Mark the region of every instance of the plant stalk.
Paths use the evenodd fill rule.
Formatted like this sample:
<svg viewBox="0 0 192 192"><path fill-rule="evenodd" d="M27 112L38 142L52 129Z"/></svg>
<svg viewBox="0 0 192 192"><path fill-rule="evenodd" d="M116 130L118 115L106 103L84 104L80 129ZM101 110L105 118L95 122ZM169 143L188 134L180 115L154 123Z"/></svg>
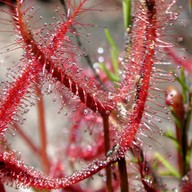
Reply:
<svg viewBox="0 0 192 192"><path fill-rule="evenodd" d="M36 89L36 93L37 95L40 99L37 104L38 110L39 126L40 133L41 147L40 152L41 150L42 163L43 169L45 173L49 173L49 162L47 154L47 136L45 122L45 120L44 105L40 89L37 86Z"/></svg>
<svg viewBox="0 0 192 192"><path fill-rule="evenodd" d="M6 192L6 191L3 184L2 183L1 181L0 183L0 191L2 192Z"/></svg>
<svg viewBox="0 0 192 192"><path fill-rule="evenodd" d="M107 154L110 149L110 141L109 126L109 116L103 116L102 119L103 117L103 121L104 135L105 151L106 156ZM110 165L106 167L106 191L109 192L113 192L112 181L111 171L111 167Z"/></svg>
<svg viewBox="0 0 192 192"><path fill-rule="evenodd" d="M185 176L190 170L190 163L189 163L187 158L188 154L189 147L188 144L188 132L190 124L192 111L192 96L190 92L189 95L189 109L187 113L186 118L184 122L182 133L182 146L183 162L183 175L181 176Z"/></svg>
<svg viewBox="0 0 192 192"><path fill-rule="evenodd" d="M120 158L122 159L118 160L118 167L120 178L120 184L121 192L129 192L128 182L128 178L126 164L125 158Z"/></svg>
<svg viewBox="0 0 192 192"><path fill-rule="evenodd" d="M37 147L32 141L19 126L19 125L15 123L14 126L14 127L22 138L28 145L34 153L36 153L39 157L40 155L41 154L39 149Z"/></svg>

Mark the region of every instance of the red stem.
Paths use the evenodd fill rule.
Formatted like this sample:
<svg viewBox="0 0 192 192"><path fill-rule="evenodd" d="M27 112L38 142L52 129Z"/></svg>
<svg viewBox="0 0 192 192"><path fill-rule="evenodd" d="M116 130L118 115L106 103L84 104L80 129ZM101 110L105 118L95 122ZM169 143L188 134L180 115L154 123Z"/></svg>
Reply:
<svg viewBox="0 0 192 192"><path fill-rule="evenodd" d="M120 186L121 192L129 192L128 178L127 171L126 163L125 158L120 158L118 161L118 166L120 177Z"/></svg>
<svg viewBox="0 0 192 192"><path fill-rule="evenodd" d="M3 184L2 183L1 181L0 183L0 191L2 192L6 192L6 191Z"/></svg>
<svg viewBox="0 0 192 192"><path fill-rule="evenodd" d="M14 127L20 135L25 141L27 143L34 153L36 153L39 157L40 155L40 151L39 150L34 144L31 140L22 130L19 126L19 124L18 126L15 122Z"/></svg>
<svg viewBox="0 0 192 192"><path fill-rule="evenodd" d="M34 187L38 189L55 189L64 188L71 185L79 182L89 177L113 163L116 162L117 158L116 156L112 156L104 159L96 160L94 161L85 168L79 171L77 171L70 176L62 178L54 178L46 177L39 172L34 169L27 166L21 161L17 158L15 153L10 151L11 152L1 152L0 155L0 166L1 172L4 174L0 174L0 178L3 182L5 180L6 182L11 181L9 182L15 181L19 182L23 184L23 186L27 186Z"/></svg>
<svg viewBox="0 0 192 192"><path fill-rule="evenodd" d="M40 90L36 85L36 93L37 95L40 99L37 104L38 111L39 123L40 136L41 146L41 152L42 164L44 172L48 174L49 172L50 165L49 160L47 154L47 135L46 131L45 120L44 105L42 95Z"/></svg>
<svg viewBox="0 0 192 192"><path fill-rule="evenodd" d="M106 156L107 154L110 149L110 140L109 125L109 116L103 116L103 121L104 135L105 151ZM110 165L106 167L106 191L109 192L113 192L112 182L111 171L111 167Z"/></svg>

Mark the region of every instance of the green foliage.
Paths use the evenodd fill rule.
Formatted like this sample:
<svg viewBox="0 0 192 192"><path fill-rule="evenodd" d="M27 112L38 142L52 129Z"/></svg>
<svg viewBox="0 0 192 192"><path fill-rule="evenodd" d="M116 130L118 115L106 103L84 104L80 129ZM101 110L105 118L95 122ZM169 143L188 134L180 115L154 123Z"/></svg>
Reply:
<svg viewBox="0 0 192 192"><path fill-rule="evenodd" d="M131 24L131 0L124 0L122 1L123 11L124 21L124 25L125 29L129 28Z"/></svg>
<svg viewBox="0 0 192 192"><path fill-rule="evenodd" d="M110 52L112 64L113 70L113 72L107 69L106 65L103 63L101 63L101 68L106 74L110 81L115 82L119 81L120 80L119 75L119 65L118 61L119 53L118 49L111 35L109 30L106 27L105 32L105 34L108 42L110 46Z"/></svg>

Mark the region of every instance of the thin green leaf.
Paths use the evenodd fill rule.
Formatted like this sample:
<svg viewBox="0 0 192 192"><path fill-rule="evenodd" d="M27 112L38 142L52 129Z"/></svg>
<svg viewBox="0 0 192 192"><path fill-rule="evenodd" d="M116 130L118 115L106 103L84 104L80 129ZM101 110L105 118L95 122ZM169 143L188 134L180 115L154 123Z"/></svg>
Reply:
<svg viewBox="0 0 192 192"><path fill-rule="evenodd" d="M124 21L124 25L125 29L129 28L129 27L131 24L131 0L124 0L122 1L123 11Z"/></svg>
<svg viewBox="0 0 192 192"><path fill-rule="evenodd" d="M171 176L175 177L176 176L172 174L174 173L167 171L160 171L159 174L161 176Z"/></svg>
<svg viewBox="0 0 192 192"><path fill-rule="evenodd" d="M104 63L101 63L100 66L101 68L105 73L109 79L110 81L115 82L119 81L119 77L118 77L110 71L108 70Z"/></svg>
<svg viewBox="0 0 192 192"><path fill-rule="evenodd" d="M181 177L178 171L175 171L177 170L173 167L172 166L160 153L155 153L155 158L156 158L161 162L171 175L177 178L181 178Z"/></svg>
<svg viewBox="0 0 192 192"><path fill-rule="evenodd" d="M190 93L190 89L187 85L186 83L186 79L184 71L184 68L181 68L180 77L175 76L176 80L178 81L182 88L182 92L184 104L185 103L187 102L187 94ZM175 74L174 72L173 74Z"/></svg>
<svg viewBox="0 0 192 192"><path fill-rule="evenodd" d="M187 93L189 90L188 86L186 84L186 80L184 70L184 68L181 68L180 78L182 83L181 86L182 84L182 90L184 102L185 104L187 101Z"/></svg>
<svg viewBox="0 0 192 192"><path fill-rule="evenodd" d="M110 52L113 66L114 74L113 73L108 71L107 69L106 71L106 67L103 66L102 68L109 78L111 80L114 82L115 81L119 81L119 67L118 60L119 52L117 47L111 35L109 30L106 27L105 32L105 34L108 41L111 47L111 48Z"/></svg>
<svg viewBox="0 0 192 192"><path fill-rule="evenodd" d="M109 30L107 29L109 28L105 28L105 31L104 29L106 37L111 47L114 51L115 54L118 58L119 53L118 49L111 35Z"/></svg>
<svg viewBox="0 0 192 192"><path fill-rule="evenodd" d="M176 77L176 80L180 83L182 87L186 92L190 92L190 89L188 87L180 78Z"/></svg>
<svg viewBox="0 0 192 192"><path fill-rule="evenodd" d="M119 80L119 66L118 62L117 57L114 50L112 48L110 52L111 52L111 57L113 65L114 72L115 74L118 78Z"/></svg>
<svg viewBox="0 0 192 192"><path fill-rule="evenodd" d="M179 150L179 148L180 148L177 140L174 135L172 131L168 130L170 131L165 132L164 135L166 137L172 140L177 149Z"/></svg>
<svg viewBox="0 0 192 192"><path fill-rule="evenodd" d="M159 168L157 159L156 158L153 162L152 166L154 171L157 171L158 169Z"/></svg>
<svg viewBox="0 0 192 192"><path fill-rule="evenodd" d="M175 124L181 129L182 127L182 122L181 121L177 116L173 108L171 106L170 109L172 115L174 119Z"/></svg>

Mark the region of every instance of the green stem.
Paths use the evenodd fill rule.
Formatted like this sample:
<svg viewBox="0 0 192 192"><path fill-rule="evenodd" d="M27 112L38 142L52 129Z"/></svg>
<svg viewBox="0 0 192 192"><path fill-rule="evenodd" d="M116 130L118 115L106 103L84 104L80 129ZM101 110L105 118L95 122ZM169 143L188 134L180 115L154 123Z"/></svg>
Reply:
<svg viewBox="0 0 192 192"><path fill-rule="evenodd" d="M187 174L190 169L190 164L187 159L188 152L189 148L188 143L188 132L190 124L192 111L192 96L190 93L189 95L189 109L187 113L186 120L185 118L184 124L182 130L182 145L183 161L183 176Z"/></svg>
<svg viewBox="0 0 192 192"><path fill-rule="evenodd" d="M109 126L109 116L104 116L102 117L103 119L104 135L105 151L106 156L107 154L110 149L110 141ZM113 192L112 182L111 171L111 166L107 166L106 169L106 191L109 192Z"/></svg>
<svg viewBox="0 0 192 192"><path fill-rule="evenodd" d="M187 101L187 97L188 89L187 90L188 87L186 85L186 80L184 70L184 68L181 68L180 83L181 81L182 91L184 103L188 102Z"/></svg>

